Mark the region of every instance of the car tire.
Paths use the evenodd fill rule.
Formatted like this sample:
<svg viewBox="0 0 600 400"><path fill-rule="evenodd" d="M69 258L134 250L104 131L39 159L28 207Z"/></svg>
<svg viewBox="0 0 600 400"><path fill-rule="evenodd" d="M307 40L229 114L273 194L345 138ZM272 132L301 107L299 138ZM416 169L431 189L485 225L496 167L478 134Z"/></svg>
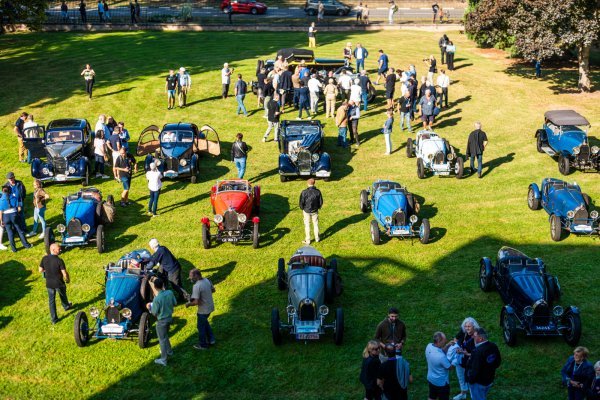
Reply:
<svg viewBox="0 0 600 400"><path fill-rule="evenodd" d="M360 195L360 208L361 212L365 213L368 211L369 205L368 198L368 194L366 190L361 190Z"/></svg>
<svg viewBox="0 0 600 400"><path fill-rule="evenodd" d="M536 134L536 143L537 151L540 153L545 153L543 149L542 148L544 144L542 137L545 132L542 130L538 130Z"/></svg>
<svg viewBox="0 0 600 400"><path fill-rule="evenodd" d="M424 179L425 177L425 169L423 161L421 158L418 158L417 161L417 175L419 179Z"/></svg>
<svg viewBox="0 0 600 400"><path fill-rule="evenodd" d="M286 176L282 175L280 175L280 181L283 183L287 181L289 179Z"/></svg>
<svg viewBox="0 0 600 400"><path fill-rule="evenodd" d="M309 16L315 16L317 13L317 11L313 9L309 9L307 12Z"/></svg>
<svg viewBox="0 0 600 400"><path fill-rule="evenodd" d="M570 174L570 163L569 158L564 156L561 153L558 158L558 168L560 173L565 176Z"/></svg>
<svg viewBox="0 0 600 400"><path fill-rule="evenodd" d="M287 289L287 275L285 269L285 261L283 258L279 258L278 262L277 279L277 288L282 291L286 289Z"/></svg>
<svg viewBox="0 0 600 400"><path fill-rule="evenodd" d="M590 210L591 199L590 198L586 193L582 193L582 197L587 211L589 212Z"/></svg>
<svg viewBox="0 0 600 400"><path fill-rule="evenodd" d="M563 335L564 340L572 347L576 347L579 342L581 335L582 328L581 324L581 320L579 315L572 312L569 312L565 317L566 323L565 325L569 326L567 333Z"/></svg>
<svg viewBox="0 0 600 400"><path fill-rule="evenodd" d="M211 243L210 228L207 224L202 224L202 242L204 249L208 249L211 247Z"/></svg>
<svg viewBox="0 0 600 400"><path fill-rule="evenodd" d="M457 157L456 163L455 166L455 170L456 178L458 179L462 179L464 172L464 161L462 157Z"/></svg>
<svg viewBox="0 0 600 400"><path fill-rule="evenodd" d="M336 297L340 296L343 292L343 285L342 280L338 272L337 263L337 258L336 260L335 258L331 260L329 265L329 269L333 271L333 277L334 281L333 282L334 296Z"/></svg>
<svg viewBox="0 0 600 400"><path fill-rule="evenodd" d="M140 318L139 324L138 337L138 346L142 349L146 348L148 344L150 337L150 314L147 312L143 312Z"/></svg>
<svg viewBox="0 0 600 400"><path fill-rule="evenodd" d="M414 157L413 148L413 142L412 138L408 138L407 140L406 147L406 152L407 158L411 158Z"/></svg>
<svg viewBox="0 0 600 400"><path fill-rule="evenodd" d="M50 246L54 241L54 237L53 232L51 227L46 227L45 231L44 232L44 240L45 250L47 255L50 255Z"/></svg>
<svg viewBox="0 0 600 400"><path fill-rule="evenodd" d="M258 12L256 8L252 8L251 10L251 14L253 15L257 15Z"/></svg>
<svg viewBox="0 0 600 400"><path fill-rule="evenodd" d="M79 311L75 317L74 326L74 335L75 341L78 347L82 347L86 346L89 340L89 325L87 316L84 311Z"/></svg>
<svg viewBox="0 0 600 400"><path fill-rule="evenodd" d="M273 343L276 345L280 345L282 342L281 326L280 321L280 317L278 308L273 308L271 312L271 330Z"/></svg>
<svg viewBox="0 0 600 400"><path fill-rule="evenodd" d="M506 344L511 347L515 346L517 342L517 331L515 317L507 312L504 308L501 315L501 324L503 331L503 338Z"/></svg>
<svg viewBox="0 0 600 400"><path fill-rule="evenodd" d="M561 241L563 237L563 232L562 225L560 217L554 214L550 216L550 231L552 240L556 242Z"/></svg>
<svg viewBox="0 0 600 400"><path fill-rule="evenodd" d="M96 231L96 245L98 253L103 253L105 249L105 240L104 225L101 224L97 226Z"/></svg>
<svg viewBox="0 0 600 400"><path fill-rule="evenodd" d="M260 238L259 229L259 223L254 223L253 226L252 242L252 246L255 250L256 249L259 247L259 236Z"/></svg>
<svg viewBox="0 0 600 400"><path fill-rule="evenodd" d="M533 187L530 187L528 191L527 201L528 203L528 207L532 210L539 210L540 206L540 199L536 198L535 193Z"/></svg>
<svg viewBox="0 0 600 400"><path fill-rule="evenodd" d="M343 343L344 327L344 315L343 310L340 306L340 308L337 308L336 313L335 327L334 338L334 343L339 346Z"/></svg>
<svg viewBox="0 0 600 400"><path fill-rule="evenodd" d="M341 9L339 11L338 9L336 13L338 17L339 15L340 17L346 15L345 11Z"/></svg>
<svg viewBox="0 0 600 400"><path fill-rule="evenodd" d="M421 226L419 230L419 234L420 238L419 239L422 244L426 244L429 242L430 234L430 224L429 222L426 218L422 220Z"/></svg>
<svg viewBox="0 0 600 400"><path fill-rule="evenodd" d="M87 187L89 184L89 166L86 162L85 174L82 180L82 186Z"/></svg>
<svg viewBox="0 0 600 400"><path fill-rule="evenodd" d="M380 243L380 233L378 224L376 220L372 220L370 224L370 228L371 238L374 245L379 245Z"/></svg>
<svg viewBox="0 0 600 400"><path fill-rule="evenodd" d="M329 304L333 303L335 294L335 277L334 272L331 268L326 271L325 280L325 303Z"/></svg>
<svg viewBox="0 0 600 400"><path fill-rule="evenodd" d="M488 259L481 259L480 262L479 285L481 290L485 292L489 292L493 290L494 286L493 285L493 272L492 268L491 263Z"/></svg>

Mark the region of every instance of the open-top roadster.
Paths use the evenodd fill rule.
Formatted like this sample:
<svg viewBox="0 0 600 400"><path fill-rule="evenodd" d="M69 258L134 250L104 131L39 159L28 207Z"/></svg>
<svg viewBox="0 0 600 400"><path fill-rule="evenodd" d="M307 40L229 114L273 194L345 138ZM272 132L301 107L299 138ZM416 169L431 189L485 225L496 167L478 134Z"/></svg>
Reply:
<svg viewBox="0 0 600 400"><path fill-rule="evenodd" d="M286 308L287 323L281 322L279 308L273 308L271 315L271 331L274 344L282 344L282 332L287 332L298 340L317 340L329 330L333 330L335 344L342 345L344 326L344 316L342 307L337 308L334 322L326 323L326 318L329 313L329 307L324 303L332 303L335 296L342 294L342 282L337 270L337 262L335 258L328 263L319 251L310 246L304 246L297 250L288 262L287 267L283 258L279 259L277 275L277 287L281 290L288 290L288 304Z"/></svg>
<svg viewBox="0 0 600 400"><path fill-rule="evenodd" d="M154 298L154 294L151 283L155 276L154 270L145 268L152 255L146 250L142 249L130 252L119 259L117 263L109 263L105 268L105 302L103 308L91 307L89 313L93 323L90 325L87 314L83 311L79 311L75 316L74 330L75 342L80 347L85 346L90 339L131 339L137 336L139 348L143 348L147 346L150 336L151 319L145 305Z"/></svg>
<svg viewBox="0 0 600 400"><path fill-rule="evenodd" d="M62 119L51 121L47 127L39 126L24 129L24 145L28 150L31 163L31 176L45 182L52 182L81 181L86 187L89 183L90 160L93 156L93 143L94 135L87 120L83 119Z"/></svg>
<svg viewBox="0 0 600 400"><path fill-rule="evenodd" d="M76 193L63 198L63 216L66 222L58 224L56 228L60 238L60 243L63 248L86 245L90 242L96 242L97 252L102 253L105 249L105 234L104 230L105 226L113 221L115 212L114 199L112 195L108 195L106 200L103 200L101 191L93 187L89 187L82 189ZM53 228L47 225L44 234L44 240L46 253L50 255L50 244L56 240Z"/></svg>
<svg viewBox="0 0 600 400"><path fill-rule="evenodd" d="M211 189L210 197L214 215L213 220L216 226L216 234L210 235L210 220L207 216L202 218L202 242L205 249L210 248L213 240L220 242L231 242L236 243L241 240L252 240L253 248L257 248L259 243L259 233L260 189L258 185L252 186L249 181L240 179L218 181Z"/></svg>
<svg viewBox="0 0 600 400"><path fill-rule="evenodd" d="M564 181L553 178L546 178L542 181L541 190L536 183L532 183L529 187L528 194L528 205L531 210L537 210L542 208L548 213L549 217L551 238L555 241L560 241L564 237L570 233L589 236L596 235L600 235L600 225L599 214L597 210L591 210L591 201L589 196L581 191L581 188L576 183L570 184Z"/></svg>
<svg viewBox="0 0 600 400"><path fill-rule="evenodd" d="M304 177L313 176L327 180L331 175L331 160L329 154L323 150L324 138L324 133L320 121L315 120L299 121L285 120L281 122L279 129L279 172L281 181L284 182L294 176L300 176Z"/></svg>
<svg viewBox="0 0 600 400"><path fill-rule="evenodd" d="M516 345L517 333L522 330L527 336L563 336L564 340L571 346L576 346L581 336L581 323L579 310L574 305L564 308L556 303L560 300L561 292L557 277L547 273L545 263L539 258L532 259L519 251L509 247L503 247L499 250L495 266L488 257L482 258L480 262L479 284L481 289L486 292L496 289L499 293L504 304L501 312L500 323L503 330L504 341L510 346Z"/></svg>
<svg viewBox="0 0 600 400"><path fill-rule="evenodd" d="M426 217L421 220L421 224L417 228L417 223L419 219L418 214L420 207L418 202L405 186L395 182L383 180L378 180L373 183L371 188L361 191L360 196L360 210L365 214L370 208L375 219L371 220L370 227L372 242L376 245L380 244L380 238L381 232L379 226L383 226L383 233L390 237L409 238L418 237L421 243L425 244L429 241L430 231L430 226L429 221Z"/></svg>
<svg viewBox="0 0 600 400"><path fill-rule="evenodd" d="M600 148L597 146L590 146L587 134L590 124L586 118L572 110L546 111L544 124L542 129L537 130L535 134L538 152L547 154L558 159L558 168L560 173L567 176L571 171L574 168L586 171L592 171L596 172L600 171Z"/></svg>
<svg viewBox="0 0 600 400"><path fill-rule="evenodd" d="M154 162L165 178L175 179L185 177L189 177L192 183L196 182L199 169L199 155L203 152L216 156L220 155L220 141L217 133L210 125L205 125L200 128L191 123L170 123L164 125L161 131L156 125L151 125L143 130L139 138L136 152L138 156L145 156L145 170L148 171L152 162Z"/></svg>
<svg viewBox="0 0 600 400"><path fill-rule="evenodd" d="M463 177L464 167L464 162L463 158L459 156L447 140L442 138L432 131L428 130L418 130L414 143L411 137L407 139L406 151L409 158L417 156L417 174L420 179L425 178L427 173L431 171L434 175L447 176L453 174L459 179Z"/></svg>

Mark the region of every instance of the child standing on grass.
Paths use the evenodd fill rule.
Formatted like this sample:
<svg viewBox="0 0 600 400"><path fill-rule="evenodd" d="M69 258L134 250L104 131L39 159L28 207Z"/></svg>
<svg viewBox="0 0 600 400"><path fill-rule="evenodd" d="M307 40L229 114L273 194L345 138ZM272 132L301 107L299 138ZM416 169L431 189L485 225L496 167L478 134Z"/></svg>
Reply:
<svg viewBox="0 0 600 400"><path fill-rule="evenodd" d="M33 184L34 188L33 198L34 210L34 224L31 232L27 234L27 237L31 237L37 234L37 230L38 224L41 224L41 233L38 238L43 239L46 226L45 216L46 206L46 202L49 198L49 196L42 187L43 185L39 179L35 179Z"/></svg>

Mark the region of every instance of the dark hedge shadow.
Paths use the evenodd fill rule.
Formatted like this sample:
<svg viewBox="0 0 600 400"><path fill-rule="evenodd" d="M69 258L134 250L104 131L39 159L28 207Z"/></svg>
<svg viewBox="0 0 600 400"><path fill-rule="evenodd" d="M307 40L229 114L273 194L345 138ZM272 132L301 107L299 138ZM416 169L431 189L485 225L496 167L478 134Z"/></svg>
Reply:
<svg viewBox="0 0 600 400"><path fill-rule="evenodd" d="M508 75L517 76L524 79L531 80L540 80L546 82L549 88L554 94L569 93L575 94L581 92L578 88L578 81L579 77L577 62L565 62L553 64L550 67L542 66L541 78L535 78L535 69L532 63L524 62L520 63L516 63L508 67L505 71ZM590 76L592 87L592 91L598 90L598 81L600 78L600 74L597 69L592 68L590 71Z"/></svg>
<svg viewBox="0 0 600 400"><path fill-rule="evenodd" d="M20 262L12 260L0 264L0 281L5 283L0 291L0 312L6 313L5 307L9 307L23 299L31 291L32 273L25 265ZM0 316L0 329L6 327L13 319L12 315L5 316Z"/></svg>

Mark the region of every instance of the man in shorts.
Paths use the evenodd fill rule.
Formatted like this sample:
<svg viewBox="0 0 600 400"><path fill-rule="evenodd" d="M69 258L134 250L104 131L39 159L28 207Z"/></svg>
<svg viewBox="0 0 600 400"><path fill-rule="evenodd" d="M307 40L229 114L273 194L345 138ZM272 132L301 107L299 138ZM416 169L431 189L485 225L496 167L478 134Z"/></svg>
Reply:
<svg viewBox="0 0 600 400"><path fill-rule="evenodd" d="M128 196L132 174L138 168L126 152L124 147L120 147L119 155L116 160L114 169L117 171L119 181L123 184L123 191L121 195L121 200L120 205L123 207L129 205Z"/></svg>
<svg viewBox="0 0 600 400"><path fill-rule="evenodd" d="M375 84L379 84L379 81L382 76L385 79L387 75L389 59L382 49L379 50L378 67L378 76Z"/></svg>
<svg viewBox="0 0 600 400"><path fill-rule="evenodd" d="M169 74L166 78L166 82L165 89L167 91L168 105L168 109L173 109L175 106L175 98L177 86L177 77L175 74L173 69L169 69Z"/></svg>

